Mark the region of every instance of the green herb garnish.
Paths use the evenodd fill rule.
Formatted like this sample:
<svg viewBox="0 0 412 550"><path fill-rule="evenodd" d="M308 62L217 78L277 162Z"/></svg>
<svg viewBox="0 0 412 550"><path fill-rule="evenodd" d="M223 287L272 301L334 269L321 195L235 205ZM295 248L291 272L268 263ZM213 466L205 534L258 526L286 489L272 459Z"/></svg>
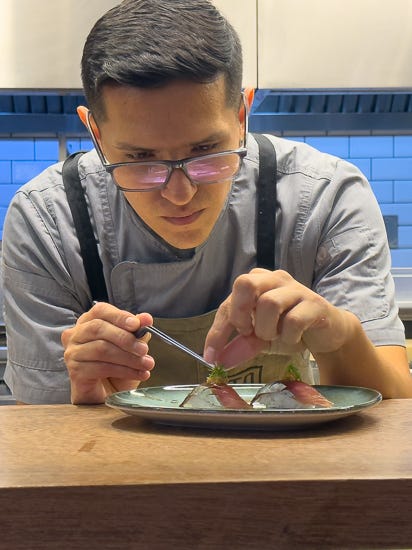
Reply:
<svg viewBox="0 0 412 550"><path fill-rule="evenodd" d="M299 371L293 364L289 364L286 371L285 379L288 380L298 381L302 381L302 379Z"/></svg>
<svg viewBox="0 0 412 550"><path fill-rule="evenodd" d="M206 383L209 384L215 384L219 385L226 384L228 381L228 377L227 372L222 366L216 365L210 372L208 377L207 378Z"/></svg>

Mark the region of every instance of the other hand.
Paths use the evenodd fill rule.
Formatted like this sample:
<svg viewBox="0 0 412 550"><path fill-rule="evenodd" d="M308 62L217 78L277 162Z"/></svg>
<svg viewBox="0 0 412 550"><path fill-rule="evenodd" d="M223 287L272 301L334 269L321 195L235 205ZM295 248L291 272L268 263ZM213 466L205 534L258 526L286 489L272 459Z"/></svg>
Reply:
<svg viewBox="0 0 412 550"><path fill-rule="evenodd" d="M308 348L312 353L324 353L337 351L348 338L353 324L349 313L335 307L322 297L295 280L286 272L281 270L271 271L255 267L249 274L241 275L235 280L231 294L220 306L205 342L204 356L207 361L220 363L227 367L232 367L253 357L263 351L271 353L294 353ZM233 333L237 334L232 340Z"/></svg>

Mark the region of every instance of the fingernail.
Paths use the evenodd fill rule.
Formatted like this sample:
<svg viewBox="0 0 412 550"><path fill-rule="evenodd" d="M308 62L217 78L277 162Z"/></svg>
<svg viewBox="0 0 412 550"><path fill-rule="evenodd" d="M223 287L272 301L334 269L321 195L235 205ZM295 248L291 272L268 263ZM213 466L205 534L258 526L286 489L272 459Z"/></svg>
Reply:
<svg viewBox="0 0 412 550"><path fill-rule="evenodd" d="M208 362L213 364L214 362L215 364L216 354L217 356L216 351L213 347L207 347L204 352L204 359Z"/></svg>
<svg viewBox="0 0 412 550"><path fill-rule="evenodd" d="M137 328L136 327L136 318L132 316L126 318L125 323L126 328L133 329Z"/></svg>
<svg viewBox="0 0 412 550"><path fill-rule="evenodd" d="M142 357L142 363L144 367L148 371L152 370L154 367L154 361L152 357L148 355Z"/></svg>
<svg viewBox="0 0 412 550"><path fill-rule="evenodd" d="M146 343L138 340L137 339L135 343L134 341L133 348L134 352L139 356L145 356L148 352L148 347Z"/></svg>

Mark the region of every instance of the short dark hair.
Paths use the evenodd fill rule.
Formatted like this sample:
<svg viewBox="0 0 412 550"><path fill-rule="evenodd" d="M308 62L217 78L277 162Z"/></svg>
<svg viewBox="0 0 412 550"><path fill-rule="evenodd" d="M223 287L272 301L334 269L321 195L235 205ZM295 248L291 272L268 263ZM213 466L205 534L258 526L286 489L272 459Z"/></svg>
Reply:
<svg viewBox="0 0 412 550"><path fill-rule="evenodd" d="M190 80L202 83L212 82L223 74L225 81L228 104L238 107L242 81L242 49L238 35L232 26L209 0L125 0L105 14L95 23L85 43L81 64L83 87L89 107L97 118L104 118L104 107L101 94L102 87L109 83L149 88L162 86L174 80Z"/></svg>

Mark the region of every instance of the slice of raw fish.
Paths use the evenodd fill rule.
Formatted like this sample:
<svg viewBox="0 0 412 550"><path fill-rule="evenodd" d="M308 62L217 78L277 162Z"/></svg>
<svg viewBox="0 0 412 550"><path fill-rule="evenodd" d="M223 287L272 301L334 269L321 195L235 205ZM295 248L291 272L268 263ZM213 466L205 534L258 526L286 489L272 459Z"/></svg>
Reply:
<svg viewBox="0 0 412 550"><path fill-rule="evenodd" d="M262 405L268 408L296 409L313 408L330 408L334 404L330 401L312 386L301 381L297 380L280 380L266 385L260 389L252 400L251 405L257 408Z"/></svg>
<svg viewBox="0 0 412 550"><path fill-rule="evenodd" d="M251 408L251 405L244 401L234 389L228 385L216 385L218 384L206 385L201 385L197 386L189 393L180 406L185 408L214 409L244 409Z"/></svg>
<svg viewBox="0 0 412 550"><path fill-rule="evenodd" d="M214 408L212 409L224 408L213 392L211 387L202 384L195 387L186 397L180 405L180 407L202 409Z"/></svg>
<svg viewBox="0 0 412 550"><path fill-rule="evenodd" d="M220 367L215 367L211 372L205 383L197 386L189 393L180 406L185 408L218 409L248 409L252 406L244 400L236 391L233 387L227 384L227 374L225 370Z"/></svg>

